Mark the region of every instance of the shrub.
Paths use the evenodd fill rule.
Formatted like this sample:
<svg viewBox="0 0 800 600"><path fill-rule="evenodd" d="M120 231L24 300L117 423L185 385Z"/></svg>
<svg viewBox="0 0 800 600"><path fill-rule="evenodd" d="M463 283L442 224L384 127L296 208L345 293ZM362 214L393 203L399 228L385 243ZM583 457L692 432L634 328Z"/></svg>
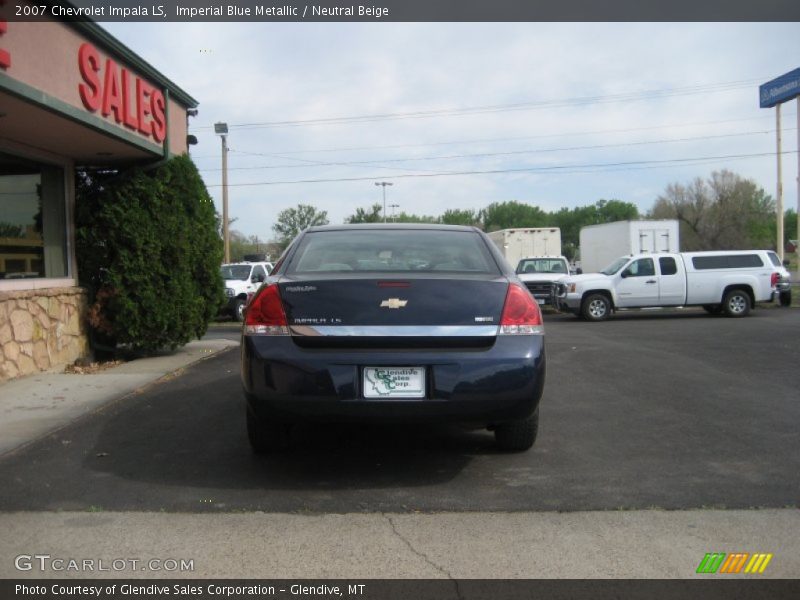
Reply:
<svg viewBox="0 0 800 600"><path fill-rule="evenodd" d="M94 334L114 345L123 344L135 350L151 352L163 348L173 349L203 335L211 318L216 314L223 299L223 288L219 270L222 259L222 242L216 232L217 226L214 205L195 166L187 156L178 156L150 170L136 168L123 172L79 172L76 203L76 245L80 283L88 290L90 304L89 322Z"/></svg>

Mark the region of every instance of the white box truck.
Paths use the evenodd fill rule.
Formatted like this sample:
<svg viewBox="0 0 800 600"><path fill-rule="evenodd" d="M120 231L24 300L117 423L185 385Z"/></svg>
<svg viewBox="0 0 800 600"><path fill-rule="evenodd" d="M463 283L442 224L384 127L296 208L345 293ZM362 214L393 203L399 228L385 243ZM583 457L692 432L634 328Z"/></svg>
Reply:
<svg viewBox="0 0 800 600"><path fill-rule="evenodd" d="M555 227L545 228L524 228L506 229L488 233L489 238L493 241L510 264L516 269L521 259L533 257L552 257L561 255L561 233L559 228Z"/></svg>
<svg viewBox="0 0 800 600"><path fill-rule="evenodd" d="M655 220L621 221L583 227L579 235L581 270L585 273L593 273L599 271L621 256L647 253L652 254L668 252L672 253L679 252L679 225L677 220Z"/></svg>

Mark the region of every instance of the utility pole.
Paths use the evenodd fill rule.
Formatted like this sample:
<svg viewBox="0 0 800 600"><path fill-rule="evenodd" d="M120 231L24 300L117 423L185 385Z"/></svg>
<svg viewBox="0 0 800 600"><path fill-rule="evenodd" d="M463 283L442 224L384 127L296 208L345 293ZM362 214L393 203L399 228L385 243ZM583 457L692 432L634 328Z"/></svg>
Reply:
<svg viewBox="0 0 800 600"><path fill-rule="evenodd" d="M798 111L800 111L800 67L759 86L759 108L776 108L776 151L777 173L776 205L777 211L777 230L776 249L780 259L784 260L784 207L783 198L781 152L781 104L797 98ZM797 206L800 213L800 112L797 113L798 127L798 164L797 187L798 191ZM798 261L800 259L800 245L796 248ZM797 234L800 239L800 218L797 227Z"/></svg>
<svg viewBox="0 0 800 600"><path fill-rule="evenodd" d="M781 104L776 104L776 111L777 169L777 243L776 249L781 262L784 258L784 216L783 201L781 153L781 142L782 138L781 131Z"/></svg>
<svg viewBox="0 0 800 600"><path fill-rule="evenodd" d="M228 127L226 123L219 122L214 125L215 133L221 136L222 152L222 182L223 204L222 224L223 230L224 254L224 263L230 263L230 245L229 230L228 207L227 161L227 157L228 149L226 140L228 132Z"/></svg>
<svg viewBox="0 0 800 600"><path fill-rule="evenodd" d="M391 186L394 184L390 182L381 181L383 182L375 182L375 186L381 186L383 189L383 222L385 223L387 222L386 209L386 186Z"/></svg>
<svg viewBox="0 0 800 600"><path fill-rule="evenodd" d="M399 204L390 204L389 207L392 208L392 221L396 223L395 209L399 207Z"/></svg>

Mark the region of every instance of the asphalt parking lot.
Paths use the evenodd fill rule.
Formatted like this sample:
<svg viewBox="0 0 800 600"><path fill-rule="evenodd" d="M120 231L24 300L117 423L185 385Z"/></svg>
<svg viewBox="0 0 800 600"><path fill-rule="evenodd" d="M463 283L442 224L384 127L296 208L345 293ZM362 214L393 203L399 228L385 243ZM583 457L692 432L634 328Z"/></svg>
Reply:
<svg viewBox="0 0 800 600"><path fill-rule="evenodd" d="M589 324L566 315L547 315L548 375L541 411L540 437L532 451L521 454L498 454L488 432L435 427L301 426L295 433L291 452L262 458L251 454L245 435L236 349L223 352L150 389L104 407L61 430L0 459L0 510L106 510L214 512L264 511L268 512L549 511L712 508L797 507L800 486L800 449L797 444L800 349L800 309L763 308L744 320L710 317L700 310L625 314L605 323Z"/></svg>

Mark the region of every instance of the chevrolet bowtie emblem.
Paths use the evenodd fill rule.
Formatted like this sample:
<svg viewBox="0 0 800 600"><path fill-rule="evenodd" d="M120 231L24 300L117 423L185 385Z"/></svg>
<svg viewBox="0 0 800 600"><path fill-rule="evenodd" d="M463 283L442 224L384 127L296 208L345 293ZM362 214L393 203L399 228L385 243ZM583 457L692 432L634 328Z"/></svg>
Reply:
<svg viewBox="0 0 800 600"><path fill-rule="evenodd" d="M381 302L380 307L387 307L391 309L398 309L406 306L408 302L407 300L403 300L396 298L391 298Z"/></svg>

